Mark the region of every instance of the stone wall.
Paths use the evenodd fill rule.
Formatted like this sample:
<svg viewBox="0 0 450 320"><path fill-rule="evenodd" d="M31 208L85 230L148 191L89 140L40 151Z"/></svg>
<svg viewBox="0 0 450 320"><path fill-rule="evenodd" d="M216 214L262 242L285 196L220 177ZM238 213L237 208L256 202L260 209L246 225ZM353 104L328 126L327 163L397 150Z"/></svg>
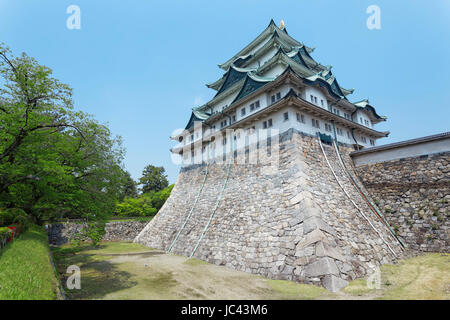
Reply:
<svg viewBox="0 0 450 320"><path fill-rule="evenodd" d="M105 229L106 233L103 237L102 241L132 241L143 229L148 222L128 221L107 222ZM80 233L82 229L85 225L80 223L58 223L54 224L48 225L47 230L50 244L59 245L67 243L73 240L76 234Z"/></svg>
<svg viewBox="0 0 450 320"><path fill-rule="evenodd" d="M189 257L196 246L210 219L210 224L193 256L199 259L238 270L259 274L276 279L284 279L319 285L333 291L343 287L348 281L368 274L377 266L384 263L391 263L403 254L400 245L362 199L340 166L333 146L325 146L325 151L338 179L370 222L360 213L338 184L323 156L317 138L304 135L292 129L280 136L279 152L268 155L262 149L258 164L232 164L227 178L229 166L221 164L198 165L181 170L176 184L168 200L155 217L136 238L135 242L159 249L168 250L182 226L186 223L171 251ZM352 149L340 146L346 162L351 161L348 155ZM193 210L193 205L207 173L203 189ZM279 157L279 165L271 166L271 156ZM249 153L239 153L237 157L249 157ZM187 219L192 209L192 215Z"/></svg>
<svg viewBox="0 0 450 320"><path fill-rule="evenodd" d="M398 232L411 249L425 251L434 251L449 252L450 244L449 236L450 224L449 216L450 190L450 152L440 153L406 158L371 164L362 165L355 168L362 181L382 210L390 223Z"/></svg>

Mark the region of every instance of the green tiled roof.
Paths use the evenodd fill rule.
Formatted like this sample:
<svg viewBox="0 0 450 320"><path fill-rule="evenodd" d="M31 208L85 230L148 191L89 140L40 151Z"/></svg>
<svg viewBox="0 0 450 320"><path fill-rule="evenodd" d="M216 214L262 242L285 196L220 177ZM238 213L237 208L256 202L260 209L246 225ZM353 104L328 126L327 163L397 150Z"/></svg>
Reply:
<svg viewBox="0 0 450 320"><path fill-rule="evenodd" d="M187 125L186 124L185 130L189 130L190 128L194 126L194 122L199 121L203 122L205 120L211 115L198 110L193 110L193 111Z"/></svg>

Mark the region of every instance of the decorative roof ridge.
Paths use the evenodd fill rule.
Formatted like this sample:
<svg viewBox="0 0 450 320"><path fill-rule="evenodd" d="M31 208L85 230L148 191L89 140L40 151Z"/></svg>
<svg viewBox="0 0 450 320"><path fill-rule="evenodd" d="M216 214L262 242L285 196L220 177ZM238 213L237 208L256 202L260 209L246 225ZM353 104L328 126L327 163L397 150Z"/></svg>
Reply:
<svg viewBox="0 0 450 320"><path fill-rule="evenodd" d="M324 83L329 93L334 96L343 99L341 98L345 98L345 96L335 92L334 91L331 84L323 78L320 74L321 73L317 73L312 76L305 78L305 81L309 82L312 84L319 82Z"/></svg>
<svg viewBox="0 0 450 320"><path fill-rule="evenodd" d="M285 57L285 61L281 61L284 63L290 66L294 63L295 64L305 69L305 72L312 72L312 71L305 62L305 65L296 61L286 53L284 49L280 48L279 49L276 54L275 54L269 59L261 66L258 68L256 72L259 73L263 70L267 68L272 64L277 63L281 57Z"/></svg>
<svg viewBox="0 0 450 320"><path fill-rule="evenodd" d="M231 58L225 62L218 65L220 68L224 69L230 64L236 60L240 56L244 56L248 54L252 50L265 40L267 35L271 34L269 40L274 36L274 34L284 42L290 47L297 45L304 46L307 53L311 52L315 49L305 46L298 41L279 28L272 19L269 24L263 32L262 32L247 45Z"/></svg>
<svg viewBox="0 0 450 320"><path fill-rule="evenodd" d="M226 91L227 91L227 88L224 89L224 86L227 85L227 82L229 78L232 73L231 71L233 70L240 74L245 74L243 73L247 74L256 70L256 68L239 68L235 66L232 64L227 70L224 76L226 76L225 77L221 85L218 89L216 94L215 94L214 98ZM231 88L237 82L241 81L244 76L242 75L242 78L236 80L231 84Z"/></svg>
<svg viewBox="0 0 450 320"><path fill-rule="evenodd" d="M366 98L359 101L355 102L352 103L356 105L362 103L370 104L369 100L370 99Z"/></svg>
<svg viewBox="0 0 450 320"><path fill-rule="evenodd" d="M245 80L240 90L235 98L230 104L230 106L239 100L246 96L247 95L244 96L242 95L244 92L250 79L256 82L263 83L264 83L264 85L276 79L268 80L266 80L262 78L258 77L255 77L255 75L250 75L250 73L247 73ZM256 90L259 89L258 87Z"/></svg>
<svg viewBox="0 0 450 320"><path fill-rule="evenodd" d="M366 110L372 113L376 119L383 121L387 121L387 117L378 115L375 108L369 103L369 99L364 99L360 101L352 104L355 105L357 109L362 110Z"/></svg>

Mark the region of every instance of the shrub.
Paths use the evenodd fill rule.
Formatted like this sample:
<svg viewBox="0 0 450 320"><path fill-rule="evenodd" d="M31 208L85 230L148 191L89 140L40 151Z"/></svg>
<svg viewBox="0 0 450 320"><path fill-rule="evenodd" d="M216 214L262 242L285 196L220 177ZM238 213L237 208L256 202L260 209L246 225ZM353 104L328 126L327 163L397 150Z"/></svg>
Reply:
<svg viewBox="0 0 450 320"><path fill-rule="evenodd" d="M154 216L164 204L170 195L174 185L172 185L158 192L152 191L145 193L140 196L136 198L126 198L121 202L117 204L114 214L117 215L127 217L145 217Z"/></svg>
<svg viewBox="0 0 450 320"><path fill-rule="evenodd" d="M3 248L6 244L7 241L11 236L12 231L9 228L5 227L0 227L0 247Z"/></svg>

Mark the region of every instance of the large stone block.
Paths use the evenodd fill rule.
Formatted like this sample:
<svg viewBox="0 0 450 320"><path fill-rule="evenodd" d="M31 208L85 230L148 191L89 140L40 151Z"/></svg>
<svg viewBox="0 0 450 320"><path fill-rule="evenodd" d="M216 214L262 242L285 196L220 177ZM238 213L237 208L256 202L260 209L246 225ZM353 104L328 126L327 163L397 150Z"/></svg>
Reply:
<svg viewBox="0 0 450 320"><path fill-rule="evenodd" d="M324 287L328 290L332 292L336 292L340 290L348 285L348 281L347 281L336 276L332 274L329 274L324 277L321 282Z"/></svg>
<svg viewBox="0 0 450 320"><path fill-rule="evenodd" d="M314 262L306 266L305 271L305 275L308 277L315 277L333 274L334 275L339 275L339 271L337 266L333 259L326 257L322 258L321 258Z"/></svg>

